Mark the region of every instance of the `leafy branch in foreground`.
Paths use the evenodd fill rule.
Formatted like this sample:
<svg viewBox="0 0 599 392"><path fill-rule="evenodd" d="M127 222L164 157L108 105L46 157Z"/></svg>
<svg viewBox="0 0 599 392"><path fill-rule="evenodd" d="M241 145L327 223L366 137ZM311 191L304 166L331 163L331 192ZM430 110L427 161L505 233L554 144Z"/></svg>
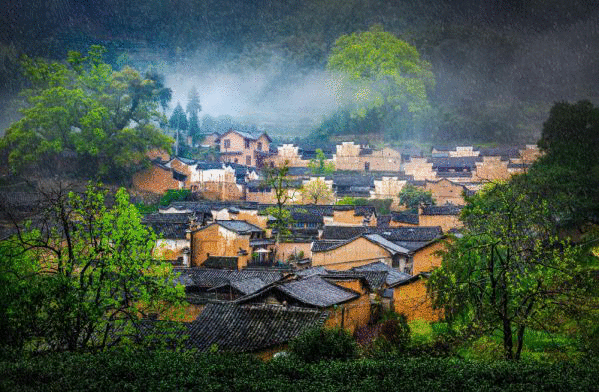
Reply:
<svg viewBox="0 0 599 392"><path fill-rule="evenodd" d="M23 293L19 300L4 299L3 306L12 317L5 320L9 331L22 332L11 341L16 345L43 350L64 351L94 351L138 340L142 319L157 315L164 317L175 316L183 294L182 288L173 284L170 264L154 260L152 254L155 244L155 234L143 225L137 209L130 203L128 195L123 188L117 192L112 203L107 202L107 192L91 184L84 193L73 192L60 186L44 192L46 207L35 229L32 225L19 228L18 233L0 243L4 267L0 272L0 278L5 284L4 290Z"/></svg>

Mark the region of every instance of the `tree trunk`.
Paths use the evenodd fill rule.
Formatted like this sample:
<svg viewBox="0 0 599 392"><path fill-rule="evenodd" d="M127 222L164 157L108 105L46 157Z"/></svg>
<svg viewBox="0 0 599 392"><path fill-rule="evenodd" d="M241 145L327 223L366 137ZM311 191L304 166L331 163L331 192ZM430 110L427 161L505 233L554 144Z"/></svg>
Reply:
<svg viewBox="0 0 599 392"><path fill-rule="evenodd" d="M513 359L513 342L512 338L511 321L507 318L503 318L503 342L505 359L509 360Z"/></svg>
<svg viewBox="0 0 599 392"><path fill-rule="evenodd" d="M514 359L519 360L521 356L521 352L522 350L524 337L525 327L524 325L520 325L519 327L518 325L517 338L517 346L515 355Z"/></svg>

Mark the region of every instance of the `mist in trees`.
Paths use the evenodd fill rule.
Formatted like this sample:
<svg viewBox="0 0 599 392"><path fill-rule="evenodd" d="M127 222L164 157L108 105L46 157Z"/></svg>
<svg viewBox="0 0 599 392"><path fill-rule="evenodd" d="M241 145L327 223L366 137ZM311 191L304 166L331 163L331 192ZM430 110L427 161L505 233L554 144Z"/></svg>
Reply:
<svg viewBox="0 0 599 392"><path fill-rule="evenodd" d="M596 74L599 39L596 29L599 10L590 2L531 1L515 6L508 2L485 3L445 1L399 2L361 1L299 2L251 4L238 0L168 3L148 1L131 8L120 2L104 0L88 4L80 4L71 0L59 0L42 4L11 2L0 16L0 83L3 118L14 119L15 113L11 99L27 82L18 75L19 56L23 53L55 59L64 58L66 50L85 51L90 44L101 43L109 49L105 60L117 69L118 58L126 54L127 64L141 70L156 66L164 73L174 101L185 102L190 89L195 85L202 99L202 116L231 115L237 121L286 134L303 135L318 129L321 135L332 121L338 130L362 120L352 117L349 122L337 123L336 119L343 116L343 103L335 96L336 80L320 77L337 39L342 36L365 32L374 24L381 24L386 31L413 46L432 67L437 85L428 96L431 108L421 120L413 137L443 141L530 142L535 139L553 101L588 99L596 103ZM382 133L389 129L402 134L415 126L383 112L368 120L368 127ZM219 90L211 81L228 88Z"/></svg>

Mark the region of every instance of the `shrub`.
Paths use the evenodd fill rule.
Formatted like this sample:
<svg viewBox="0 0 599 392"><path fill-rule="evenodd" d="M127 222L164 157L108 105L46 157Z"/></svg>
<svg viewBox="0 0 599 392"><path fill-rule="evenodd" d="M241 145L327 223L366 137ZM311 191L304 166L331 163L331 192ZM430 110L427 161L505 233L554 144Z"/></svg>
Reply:
<svg viewBox="0 0 599 392"><path fill-rule="evenodd" d="M290 342L289 347L290 352L294 354L305 362L318 362L322 360L327 360L338 359L343 360L356 358L358 354L358 348L357 344L353 338L346 330L338 328L334 329L320 327L308 330Z"/></svg>

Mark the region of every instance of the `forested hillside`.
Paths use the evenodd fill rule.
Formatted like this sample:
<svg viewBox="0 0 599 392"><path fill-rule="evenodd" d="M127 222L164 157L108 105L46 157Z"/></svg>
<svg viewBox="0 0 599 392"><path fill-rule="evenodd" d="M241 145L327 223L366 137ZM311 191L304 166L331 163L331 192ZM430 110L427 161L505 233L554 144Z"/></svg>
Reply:
<svg viewBox="0 0 599 392"><path fill-rule="evenodd" d="M21 54L57 59L65 58L67 50L86 51L91 44L101 44L109 49L105 59L115 67L130 64L143 71L149 67L157 67L166 74L184 69L186 77L195 77L216 70L236 75L258 71L264 80L258 92L247 99L244 112L235 114L263 124L268 116L274 127L304 135L311 132L316 136L368 132L442 142L452 141L507 142L534 141L550 106L556 101L588 99L596 101L599 39L597 29L598 8L593 2L533 1L499 1L483 4L451 0L433 1L332 0L247 2L242 0L170 1L143 0L134 4L119 0L105 0L83 3L72 0L54 0L47 3L11 1L0 15L0 83L2 91L3 129L17 117L11 100L24 84L18 75L18 59ZM375 113L358 116L342 102L313 104L327 109L313 110L303 101L292 107L279 102L302 88L319 98L323 84L312 85L313 74L324 70L336 40L343 35L366 31L374 25L379 25L386 31L414 46L424 60L429 62L436 81L428 96L430 108L418 124L407 123L401 113L383 118ZM396 131L407 126L411 132Z"/></svg>

